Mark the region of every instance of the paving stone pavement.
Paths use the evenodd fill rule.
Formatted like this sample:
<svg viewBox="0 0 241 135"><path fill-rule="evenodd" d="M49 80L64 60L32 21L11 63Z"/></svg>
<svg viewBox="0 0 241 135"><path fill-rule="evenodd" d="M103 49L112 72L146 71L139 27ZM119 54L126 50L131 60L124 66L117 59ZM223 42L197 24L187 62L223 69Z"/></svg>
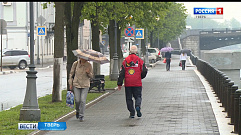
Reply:
<svg viewBox="0 0 241 135"><path fill-rule="evenodd" d="M123 86L121 91L117 91L103 99L102 100L86 109L84 122L80 122L74 116L67 120L67 129L64 131L50 131L45 134L48 135L64 135L68 134L89 135L220 135L217 122L204 86L195 72L194 73L195 66L188 66L191 64L187 60L187 66L185 71L182 71L178 64L178 56L173 55L172 58L170 71L165 71L165 64L160 61L152 68L148 72L147 77L143 81L142 105L141 107L142 117L138 119L137 115L134 119L129 119L129 113L126 106L124 88Z"/></svg>

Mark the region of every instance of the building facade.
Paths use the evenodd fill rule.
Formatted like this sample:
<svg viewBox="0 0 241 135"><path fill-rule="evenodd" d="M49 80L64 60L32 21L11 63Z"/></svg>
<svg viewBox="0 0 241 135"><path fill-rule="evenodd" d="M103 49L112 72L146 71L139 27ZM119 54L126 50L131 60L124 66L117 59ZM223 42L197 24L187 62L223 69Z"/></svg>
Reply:
<svg viewBox="0 0 241 135"><path fill-rule="evenodd" d="M6 20L5 21L7 25L5 29L7 30L7 33L3 33L2 38L2 48L5 49L16 49L27 50L29 53L30 47L30 31L29 2L1 2L0 5L0 19ZM38 58L40 59L44 59L53 58L54 46L54 35L52 31L51 30L52 26L54 26L55 15L55 11L54 4L52 3L48 4L48 8L43 10L42 5L45 2L35 2L33 3L34 7L34 20L35 28L38 26L46 26L47 28L47 36L43 36L39 37L36 33L36 28L34 31L34 40L35 42L34 47L35 51L34 51L36 62Z"/></svg>
<svg viewBox="0 0 241 135"><path fill-rule="evenodd" d="M18 49L30 51L30 19L29 15L30 13L29 6L29 2L0 2L0 19L5 20L6 24L6 28L7 33L3 33L2 38L2 46L3 50L6 49ZM54 53L54 33L53 28L55 24L55 10L54 3L44 2L33 2L34 20L35 29L34 30L34 47L35 61L34 59L35 64L45 63L48 62L53 61ZM90 21L86 19L79 24L79 30L78 45L79 49L92 49L91 36L91 28ZM37 26L46 26L47 30L46 31L46 36L37 36ZM67 49L66 42L64 44L64 55L66 58L66 47ZM42 4L47 3L47 8L44 10ZM102 38L100 35L100 41Z"/></svg>

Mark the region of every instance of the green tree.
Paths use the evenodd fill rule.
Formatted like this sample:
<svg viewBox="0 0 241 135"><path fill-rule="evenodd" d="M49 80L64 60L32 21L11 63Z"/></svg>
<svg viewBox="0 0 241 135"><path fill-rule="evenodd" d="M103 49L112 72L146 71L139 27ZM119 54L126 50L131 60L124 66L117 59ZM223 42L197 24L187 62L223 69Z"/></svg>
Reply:
<svg viewBox="0 0 241 135"><path fill-rule="evenodd" d="M109 36L110 50L110 61L111 59L110 68L110 73L111 73L113 65L113 58L115 51L115 23L116 21L117 31L117 46L118 64L118 69L119 69L122 63L123 59L123 55L122 53L120 41L121 41L121 33L124 28L126 28L126 25L131 18L131 13L129 13L128 7L129 3L125 2L111 2L110 4L109 2L108 9L109 11L113 11L115 12L110 12L108 13L109 19L108 32ZM110 79L115 79L113 78L112 78Z"/></svg>
<svg viewBox="0 0 241 135"><path fill-rule="evenodd" d="M76 55L75 57L72 51L78 49L78 30L80 21L81 11L85 3L83 2L66 2L65 7L65 17L66 35L67 53L67 88L69 91L69 85L68 83L69 75L73 62L77 60Z"/></svg>
<svg viewBox="0 0 241 135"><path fill-rule="evenodd" d="M67 53L67 88L69 91L69 86L68 82L70 69L71 69L73 62L77 60L76 55L75 57L71 50L75 50L78 49L78 31L81 13L82 7L83 9L84 2L65 2L64 7L65 8L62 8L63 4L60 5L61 9L55 12L58 14L58 18L55 20L60 20L61 18L61 23L62 23L63 20L65 27L66 25L66 35ZM57 42L54 47L54 49L58 49L54 52L57 53L63 53L63 51L64 51L62 47L59 48L60 45L64 46L60 43L61 44L57 44L65 38L61 36L57 36L56 38L55 36L55 41ZM61 33L64 28L60 23L59 25L59 21L55 21L55 35L62 34L58 32L58 29ZM50 3L51 2L47 2L42 4L43 8L43 9L48 8L48 3ZM58 94L60 92L54 88L52 93ZM60 70L59 72L55 71L55 68L53 68L55 74L60 74ZM57 84L53 84L55 85L54 87L58 88L61 86L57 86ZM54 80L58 80L59 79L54 76ZM57 12L61 12L62 15L62 16L57 13ZM56 28L56 24L60 26L59 28ZM62 97L59 95L57 96L53 96L56 97ZM54 97L53 101L57 101ZM58 3L60 2L56 2L55 4ZM62 13L63 11L64 13L63 15ZM61 48L62 50L59 49ZM59 82L58 85L60 84Z"/></svg>
<svg viewBox="0 0 241 135"><path fill-rule="evenodd" d="M91 21L92 33L92 45L94 50L99 51L100 51L99 44L99 30L100 30L104 33L106 32L105 28L108 28L110 51L110 59L111 63L109 64L112 65L112 59L114 52L114 47L115 49L114 43L114 39L115 35L114 30L114 20L116 20L117 24L118 31L117 36L118 37L117 42L118 43L117 48L118 52L118 56L122 58L122 54L120 46L120 37L121 29L123 28L122 24L123 24L121 20L128 15L125 10L126 8L123 2L88 2L83 10L84 16L83 14L82 19L87 19ZM98 64L96 68L95 63L94 64L93 68L94 70L94 74L98 74L100 72L99 69L100 69ZM110 67L110 71L112 70L111 65Z"/></svg>
<svg viewBox="0 0 241 135"><path fill-rule="evenodd" d="M182 33L186 26L186 16L185 11L183 4L177 3L172 3L169 8L166 15L164 21L163 19L163 24L161 30L162 31L160 36L159 38L165 43L174 39Z"/></svg>
<svg viewBox="0 0 241 135"><path fill-rule="evenodd" d="M100 35L100 31L104 31L104 25L105 27L107 22L108 24L108 18L106 15L107 12L106 7L108 3L104 2L86 2L86 3L82 11L83 13L82 18L81 16L82 21L83 19L87 19L90 20L91 24L92 36L92 49L100 52L100 45L99 47L100 41L99 37ZM100 64L98 63L93 63L93 71L95 75L100 74Z"/></svg>

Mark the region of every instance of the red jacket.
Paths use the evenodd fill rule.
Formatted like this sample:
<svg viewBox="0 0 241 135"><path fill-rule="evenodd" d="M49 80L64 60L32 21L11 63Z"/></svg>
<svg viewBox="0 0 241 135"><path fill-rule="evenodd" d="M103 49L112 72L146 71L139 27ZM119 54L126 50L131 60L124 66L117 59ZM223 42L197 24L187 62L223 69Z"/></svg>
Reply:
<svg viewBox="0 0 241 135"><path fill-rule="evenodd" d="M127 57L126 57L122 64L120 73L118 78L117 85L120 86L122 85L123 81L123 79L125 79L124 81L125 87L138 87L142 86L142 82L141 79L145 78L145 77L147 73L147 69L143 61L139 57L134 54L131 54Z"/></svg>

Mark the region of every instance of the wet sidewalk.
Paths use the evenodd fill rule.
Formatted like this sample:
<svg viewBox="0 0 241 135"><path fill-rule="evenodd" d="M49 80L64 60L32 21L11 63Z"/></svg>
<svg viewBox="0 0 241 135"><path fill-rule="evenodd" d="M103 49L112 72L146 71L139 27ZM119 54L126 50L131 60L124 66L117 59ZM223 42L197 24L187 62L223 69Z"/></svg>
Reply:
<svg viewBox="0 0 241 135"><path fill-rule="evenodd" d="M64 131L50 131L45 134L49 135L64 135L69 134L92 135L169 135L235 135L230 131L233 131L232 127L227 124L228 119L222 113L222 108L219 107L211 90L212 89L207 89L208 85L203 78L200 78L200 74L196 71L196 67L191 65L189 59L186 64L187 66L185 71L181 70L181 67L178 66L179 60L179 55L173 55L172 58L170 71L166 71L165 64L160 61L152 68L148 72L147 77L143 79L142 112L142 118L135 117L134 119L129 119L129 113L126 106L125 99L124 86L121 91L117 91L99 101L99 102L87 108L85 114L85 122L80 122L74 116L67 120L67 129Z"/></svg>

